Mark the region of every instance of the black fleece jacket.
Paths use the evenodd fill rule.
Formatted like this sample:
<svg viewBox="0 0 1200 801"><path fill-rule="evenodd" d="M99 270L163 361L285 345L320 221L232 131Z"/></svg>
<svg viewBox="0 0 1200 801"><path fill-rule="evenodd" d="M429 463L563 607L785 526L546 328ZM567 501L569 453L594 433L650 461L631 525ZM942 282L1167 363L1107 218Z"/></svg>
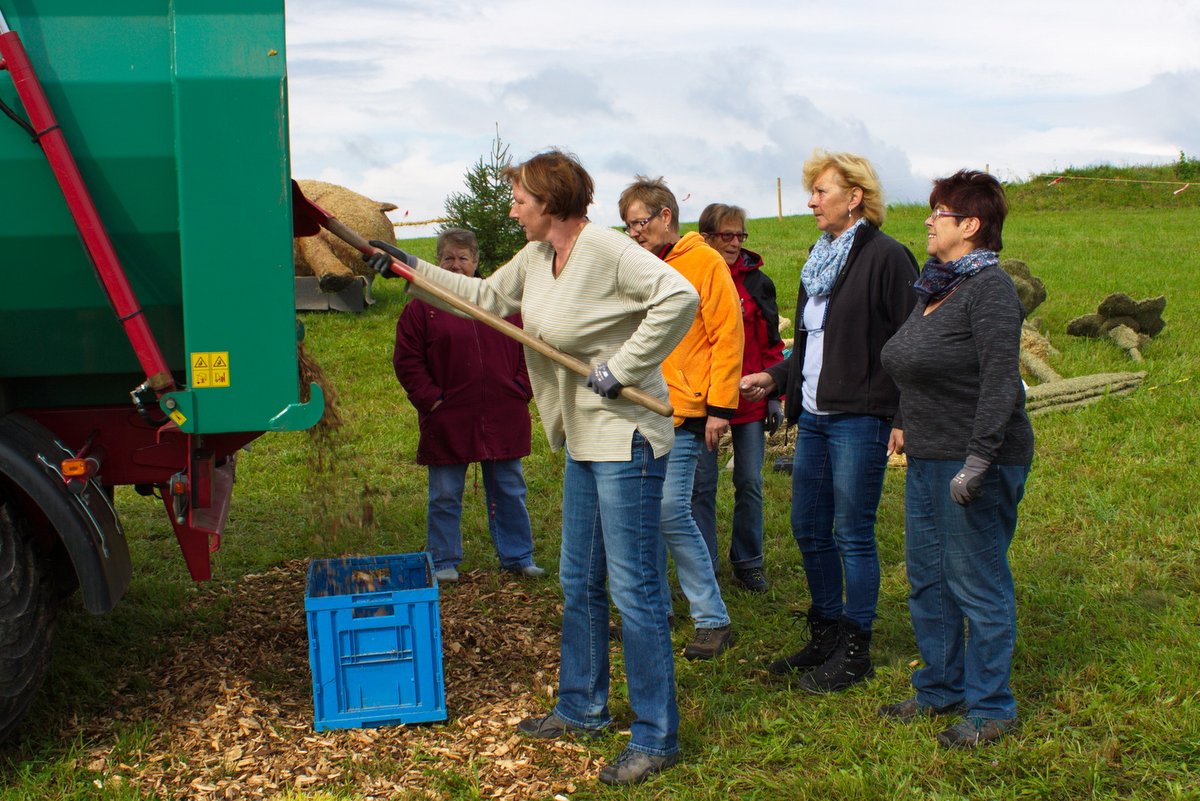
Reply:
<svg viewBox="0 0 1200 801"><path fill-rule="evenodd" d="M858 230L847 260L830 293L824 329L823 362L816 396L818 408L824 411L867 414L890 419L898 413L899 391L880 363L880 350L907 318L917 299L911 286L918 276L917 261L907 248L868 222ZM798 420L802 407L801 385L807 336L803 328L803 310L809 298L801 284L797 301L795 342L788 358L767 370L777 385L780 394L786 394L786 416L789 422Z"/></svg>

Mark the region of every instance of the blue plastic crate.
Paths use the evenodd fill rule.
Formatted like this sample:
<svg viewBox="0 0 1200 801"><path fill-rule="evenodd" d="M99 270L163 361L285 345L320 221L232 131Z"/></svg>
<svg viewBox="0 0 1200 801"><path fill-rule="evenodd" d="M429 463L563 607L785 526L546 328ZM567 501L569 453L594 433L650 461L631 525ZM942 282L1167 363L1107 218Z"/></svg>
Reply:
<svg viewBox="0 0 1200 801"><path fill-rule="evenodd" d="M353 728L446 720L447 715L444 696L439 595L430 557L425 553L315 560L310 563L305 599L313 689L315 730Z"/></svg>

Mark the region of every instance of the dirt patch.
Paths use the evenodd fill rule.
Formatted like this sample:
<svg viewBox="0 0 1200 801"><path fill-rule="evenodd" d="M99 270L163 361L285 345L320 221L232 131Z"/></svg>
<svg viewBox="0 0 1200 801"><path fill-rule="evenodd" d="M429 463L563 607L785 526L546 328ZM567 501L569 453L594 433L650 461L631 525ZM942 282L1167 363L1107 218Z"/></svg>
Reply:
<svg viewBox="0 0 1200 801"><path fill-rule="evenodd" d="M96 783L111 788L124 784L168 798L209 799L270 798L286 791L351 792L361 798L443 797L449 787L474 787L483 798L547 798L576 791L575 781L596 775L595 754L575 742L531 742L516 735L515 723L526 715L543 713L557 686L559 622L544 598L533 599L530 584L482 573L463 573L464 581L441 592L445 687L449 718L446 723L315 733L303 603L306 561L298 560L244 579L231 588L204 587L195 604L228 603L223 629L208 636L185 635L152 675L127 676L126 685L149 683L149 692L114 693L114 708L71 733L97 744L86 751L79 766L97 773ZM121 729L143 726L153 731L135 753L118 752L111 724Z"/></svg>

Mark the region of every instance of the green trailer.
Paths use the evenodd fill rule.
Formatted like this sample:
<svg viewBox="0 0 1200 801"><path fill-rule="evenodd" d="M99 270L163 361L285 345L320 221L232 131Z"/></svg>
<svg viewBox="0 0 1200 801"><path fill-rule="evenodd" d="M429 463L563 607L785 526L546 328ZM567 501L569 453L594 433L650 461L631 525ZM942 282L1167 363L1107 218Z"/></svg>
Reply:
<svg viewBox="0 0 1200 801"><path fill-rule="evenodd" d="M12 730L25 711L48 663L57 598L77 586L87 609L98 614L111 610L128 587L133 569L111 490L121 484L161 497L192 577L205 580L225 522L238 449L264 432L302 430L315 424L323 412L323 395L315 385L302 403L298 374L292 255L293 215L289 154L283 1L275 0L0 0L0 306L0 644L0 737Z"/></svg>

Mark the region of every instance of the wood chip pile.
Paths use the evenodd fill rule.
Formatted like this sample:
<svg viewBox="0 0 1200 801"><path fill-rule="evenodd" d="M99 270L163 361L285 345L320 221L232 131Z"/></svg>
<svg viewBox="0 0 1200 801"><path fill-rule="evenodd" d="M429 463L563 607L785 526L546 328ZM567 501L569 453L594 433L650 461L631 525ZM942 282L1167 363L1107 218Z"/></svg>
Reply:
<svg viewBox="0 0 1200 801"><path fill-rule="evenodd" d="M446 785L475 787L482 798L546 798L575 792L575 780L596 775L596 753L575 742L532 742L516 735L515 725L521 718L546 711L557 684L559 622L544 602L533 603L526 583L466 572L463 581L441 591L445 686L449 718L447 723L314 732L304 598L306 561L297 560L260 574L247 576L234 587L201 586L194 605L227 604L223 629L202 636L184 633L152 675L127 676L125 685L150 686L149 692L114 692L112 709L64 734L92 744L81 757L79 766L95 772L100 786L135 785L140 792L168 798L209 799L268 799L287 792L348 792L365 799L443 797ZM127 735L120 745L111 732L137 727L150 733L143 741ZM136 753L128 753L129 741L141 743Z"/></svg>

